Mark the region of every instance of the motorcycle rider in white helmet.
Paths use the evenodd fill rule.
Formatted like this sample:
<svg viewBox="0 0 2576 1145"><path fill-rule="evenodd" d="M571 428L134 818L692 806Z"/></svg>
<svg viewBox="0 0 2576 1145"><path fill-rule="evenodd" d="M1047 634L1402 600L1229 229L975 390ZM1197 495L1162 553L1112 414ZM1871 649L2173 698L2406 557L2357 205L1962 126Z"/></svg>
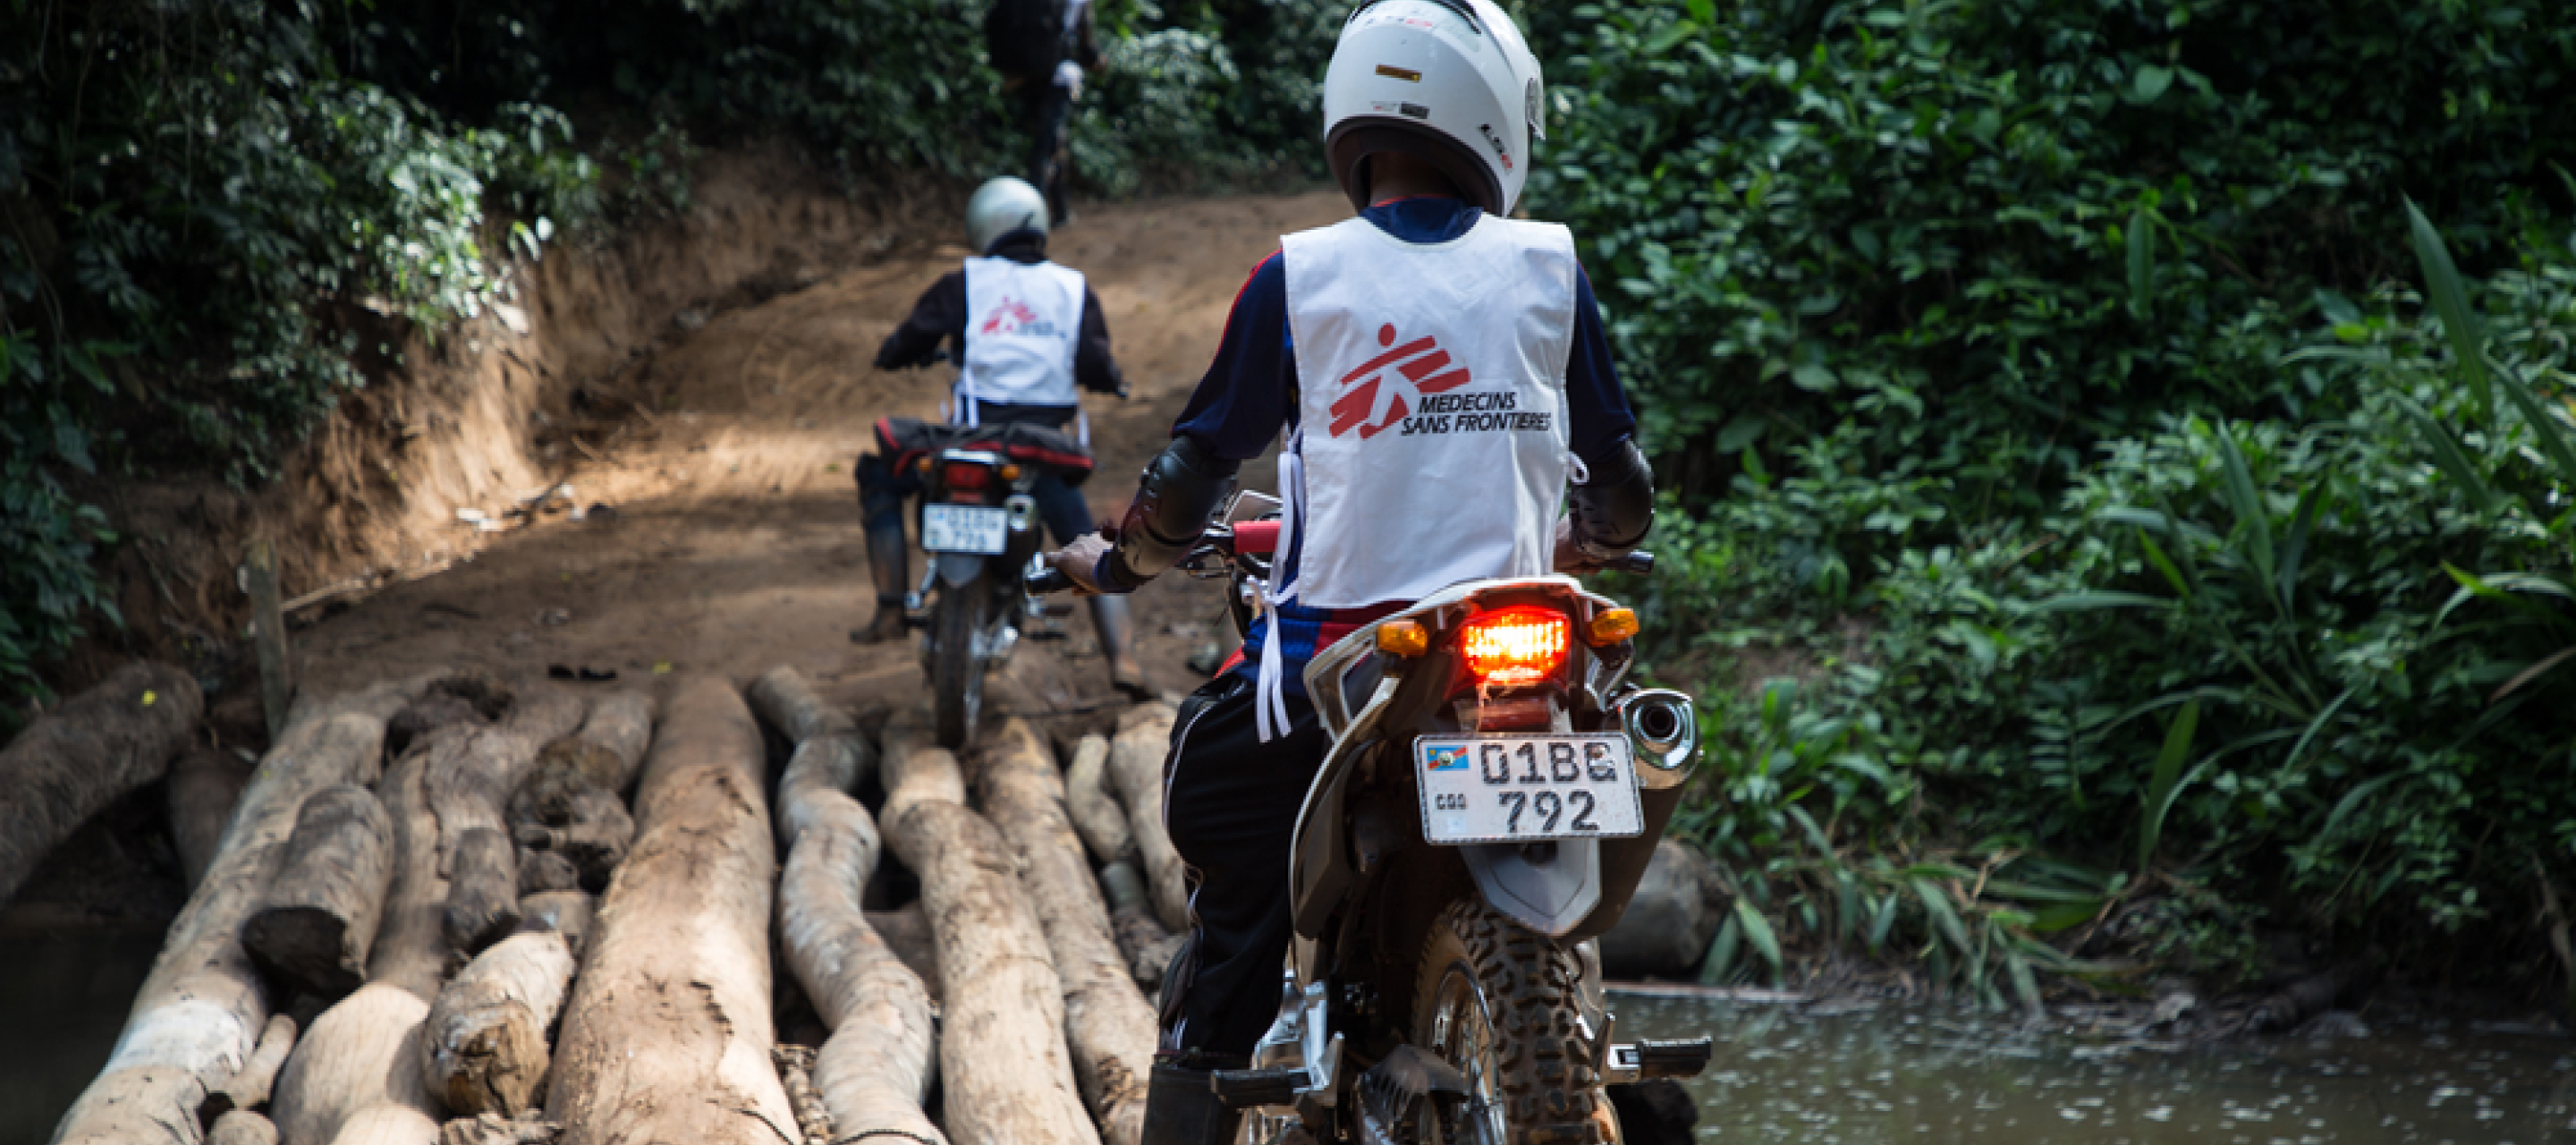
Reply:
<svg viewBox="0 0 2576 1145"><path fill-rule="evenodd" d="M926 365L938 359L944 343L959 366L950 421L962 425L1033 423L1061 430L1081 420L1076 387L1126 397L1126 385L1112 352L1101 303L1080 272L1045 259L1050 210L1043 196L1025 180L1005 176L987 181L970 198L965 216L969 243L978 254L922 294L911 314L882 344L873 364L880 371ZM876 618L863 637L875 642L904 636L903 600L909 558L902 507L920 484L917 475L893 472L882 454L861 457L857 474L877 603ZM1130 621L1124 599L1093 597L1090 610L1115 686L1132 695L1147 695L1148 685L1130 650ZM1030 490L1049 533L1060 543L1092 533L1095 523L1081 494L1053 476L1044 476Z"/></svg>
<svg viewBox="0 0 2576 1145"><path fill-rule="evenodd" d="M1214 362L1176 425L1173 443L1150 463L1114 541L1089 536L1049 558L1085 591L1123 594L1166 569L1192 547L1231 486L1238 467L1286 431L1279 473L1286 520L1262 612L1237 659L1187 701L1175 726L1165 772L1167 829L1193 873L1192 936L1164 982L1161 1043L1149 1090L1144 1145L1229 1142L1237 1122L1210 1093L1209 1071L1241 1067L1276 1013L1290 929L1287 874L1296 813L1329 743L1301 687L1304 663L1337 638L1459 580L1592 571L1643 542L1652 520L1652 485L1592 294L1565 227L1510 219L1543 126L1541 69L1506 13L1489 0L1370 0L1348 18L1323 86L1327 159L1358 216L1333 226L1288 236L1239 293Z"/></svg>

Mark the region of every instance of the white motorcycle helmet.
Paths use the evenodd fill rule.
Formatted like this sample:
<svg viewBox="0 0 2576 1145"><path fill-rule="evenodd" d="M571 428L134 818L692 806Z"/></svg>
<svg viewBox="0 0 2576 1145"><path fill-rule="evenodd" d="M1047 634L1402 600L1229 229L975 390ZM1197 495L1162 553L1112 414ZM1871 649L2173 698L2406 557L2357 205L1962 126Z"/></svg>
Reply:
<svg viewBox="0 0 2576 1145"><path fill-rule="evenodd" d="M1340 34L1323 83L1327 162L1356 209L1368 206L1366 157L1385 150L1409 154L1434 165L1487 214L1509 215L1523 187L1536 139L1544 138L1541 66L1507 13L1491 0L1372 0L1354 11Z"/></svg>
<svg viewBox="0 0 2576 1145"><path fill-rule="evenodd" d="M1033 228L1043 236L1049 229L1049 210L1043 195L1031 184L1020 178L1005 176L986 180L971 196L966 209L966 229L970 247L979 255L988 254L996 240L1014 231Z"/></svg>

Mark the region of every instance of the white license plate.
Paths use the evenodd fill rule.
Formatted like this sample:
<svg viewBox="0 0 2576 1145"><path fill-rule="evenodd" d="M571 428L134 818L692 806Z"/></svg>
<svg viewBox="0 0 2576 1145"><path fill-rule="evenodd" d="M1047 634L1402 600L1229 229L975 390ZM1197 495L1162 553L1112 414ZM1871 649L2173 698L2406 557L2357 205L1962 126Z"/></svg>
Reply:
<svg viewBox="0 0 2576 1145"><path fill-rule="evenodd" d="M1006 547L1007 511L1000 508L935 504L924 505L922 520L923 549L930 552L955 552L994 555L1002 553Z"/></svg>
<svg viewBox="0 0 2576 1145"><path fill-rule="evenodd" d="M1642 834L1643 821L1629 742L1623 735L1426 736L1415 741L1425 839L1443 845L1593 837L1627 837Z"/></svg>

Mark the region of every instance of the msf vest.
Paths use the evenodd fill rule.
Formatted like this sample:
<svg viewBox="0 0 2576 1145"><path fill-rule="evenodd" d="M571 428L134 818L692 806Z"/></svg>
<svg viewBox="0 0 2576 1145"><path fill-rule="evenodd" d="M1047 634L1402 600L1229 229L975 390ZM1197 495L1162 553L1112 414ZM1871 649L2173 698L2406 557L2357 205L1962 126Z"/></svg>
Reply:
<svg viewBox="0 0 2576 1145"><path fill-rule="evenodd" d="M1465 579L1546 575L1552 570L1552 533L1572 463L1565 388L1579 273L1570 233L1562 226L1484 216L1460 238L1437 244L1405 243L1361 218L1283 239L1288 311L1298 373L1299 424L1282 465L1295 564L1270 594L1273 602L1334 609L1417 600Z"/></svg>
<svg viewBox="0 0 2576 1145"><path fill-rule="evenodd" d="M1046 261L1025 265L1004 258L982 257L967 260L964 267L968 312L964 362L958 376L956 423L975 425L975 402L1076 406L1075 358L1086 293L1084 277L1078 271Z"/></svg>

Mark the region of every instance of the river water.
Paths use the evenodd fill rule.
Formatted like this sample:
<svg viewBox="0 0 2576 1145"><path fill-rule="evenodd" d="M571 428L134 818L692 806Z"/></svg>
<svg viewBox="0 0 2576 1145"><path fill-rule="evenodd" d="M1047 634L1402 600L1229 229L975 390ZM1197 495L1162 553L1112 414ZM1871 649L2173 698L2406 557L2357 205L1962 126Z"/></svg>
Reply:
<svg viewBox="0 0 2576 1145"><path fill-rule="evenodd" d="M2576 1140L2576 1038L2512 1027L2432 1020L2369 1023L2364 1037L2267 1039L2173 1052L2036 1035L1949 1009L1887 1006L1830 1016L1808 1016L1784 1006L1613 995L1621 1039L1712 1036L1717 1050L1708 1071L1688 1085L1700 1106L1699 1140L1844 1145L2414 1145L2548 1145Z"/></svg>

